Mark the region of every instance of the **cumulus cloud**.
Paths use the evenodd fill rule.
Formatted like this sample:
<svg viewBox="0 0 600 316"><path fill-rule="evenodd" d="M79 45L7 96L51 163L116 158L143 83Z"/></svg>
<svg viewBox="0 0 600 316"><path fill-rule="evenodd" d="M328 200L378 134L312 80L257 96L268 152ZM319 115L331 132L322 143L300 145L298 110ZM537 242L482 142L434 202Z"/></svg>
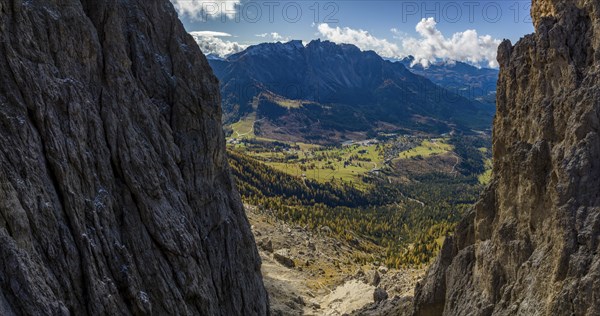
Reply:
<svg viewBox="0 0 600 316"><path fill-rule="evenodd" d="M276 32L272 32L271 35L271 36L275 41L283 39L283 38L280 34Z"/></svg>
<svg viewBox="0 0 600 316"><path fill-rule="evenodd" d="M436 60L461 61L479 66L483 65L494 68L498 66L496 59L497 47L502 42L487 35L481 36L474 30L468 30L453 34L450 38L446 38L437 28L437 24L433 18L428 18L420 21L415 28L420 37L418 38L411 37L406 33L394 28L390 29L394 41L376 37L364 30L348 28L332 27L325 23L317 25L320 35L326 39L338 43L346 43L353 44L363 50L373 50L383 57L392 58L401 58L411 55L415 57L415 64L419 63L426 67Z"/></svg>
<svg viewBox="0 0 600 316"><path fill-rule="evenodd" d="M180 16L187 16L194 20L203 20L213 19L221 17L225 17L231 19L235 18L239 8L240 0L171 0L175 8Z"/></svg>
<svg viewBox="0 0 600 316"><path fill-rule="evenodd" d="M457 61L462 61L477 65L486 64L490 67L499 67L496 59L497 49L501 41L493 38L489 35L479 36L476 30L468 30L453 34L451 38L446 38L437 28L437 22L432 18L423 19L417 24L416 30L422 38L407 38L403 40L403 44L404 50L415 57L415 63L419 63L426 66L438 59Z"/></svg>
<svg viewBox="0 0 600 316"><path fill-rule="evenodd" d="M230 55L241 51L247 48L247 45L243 45L238 43L234 41L230 41L224 40L219 37L231 37L232 35L228 33L211 31L195 31L190 33L194 38L198 44L200 48L204 54L211 54L216 55L220 57L226 57Z"/></svg>
<svg viewBox="0 0 600 316"><path fill-rule="evenodd" d="M396 58L403 56L402 50L397 44L389 42L388 40L375 37L368 32L361 29L354 29L347 27L342 28L338 27L332 28L326 22L318 25L318 30L321 35L328 40L338 43L346 43L355 45L362 50L373 50L383 57Z"/></svg>
<svg viewBox="0 0 600 316"><path fill-rule="evenodd" d="M289 41L289 37L286 36L286 37L283 36L277 32L273 32L269 33L265 33L259 34L254 35L257 37L264 38L268 38L272 39L274 41Z"/></svg>

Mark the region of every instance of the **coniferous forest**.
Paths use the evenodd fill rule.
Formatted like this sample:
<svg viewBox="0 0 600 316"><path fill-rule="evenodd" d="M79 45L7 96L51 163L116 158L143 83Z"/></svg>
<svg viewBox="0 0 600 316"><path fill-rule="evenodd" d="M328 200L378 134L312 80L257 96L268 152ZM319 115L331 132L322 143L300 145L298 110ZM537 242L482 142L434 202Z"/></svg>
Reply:
<svg viewBox="0 0 600 316"><path fill-rule="evenodd" d="M384 178L366 177L362 180L369 184L358 189L353 183L339 182L320 182L304 177L297 177L275 169L243 152L230 149L228 153L231 168L239 190L245 203L257 206L262 211L281 220L315 230L325 230L360 247L359 240L366 239L382 247L386 251L382 258L374 257L370 260L380 260L390 267L418 267L427 264L437 253L444 239L453 229L456 223L476 200L483 186L479 182L475 173L469 173L476 168L465 163L466 174L453 175L439 172L434 172L421 175L405 183L384 181ZM369 258L355 258L364 261ZM462 145L457 141L457 147Z"/></svg>

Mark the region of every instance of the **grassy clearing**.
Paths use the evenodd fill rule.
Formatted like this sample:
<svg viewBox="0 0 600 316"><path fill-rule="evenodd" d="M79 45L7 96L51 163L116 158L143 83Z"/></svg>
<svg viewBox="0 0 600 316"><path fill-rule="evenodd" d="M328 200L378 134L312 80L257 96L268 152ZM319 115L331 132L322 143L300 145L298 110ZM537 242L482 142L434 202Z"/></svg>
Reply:
<svg viewBox="0 0 600 316"><path fill-rule="evenodd" d="M438 139L436 140L424 140L420 146L401 152L400 151L399 158L402 159L409 159L415 157L420 157L424 158L445 153L453 150L453 146L444 142L446 141L442 139Z"/></svg>
<svg viewBox="0 0 600 316"><path fill-rule="evenodd" d="M485 169L486 169L484 173L478 176L479 183L486 185L491 181L492 171L492 159L486 159L485 162Z"/></svg>
<svg viewBox="0 0 600 316"><path fill-rule="evenodd" d="M298 161L292 161L282 166L274 166L279 168L287 169L287 172L294 173L323 182L330 181L334 179L340 180L346 182L357 182L366 173L382 165L383 158L376 145L364 146L354 145L342 148L324 149L304 151L299 152Z"/></svg>
<svg viewBox="0 0 600 316"><path fill-rule="evenodd" d="M303 103L301 100L296 100L288 99L278 95L269 93L263 93L262 96L274 103L275 103L280 106L289 109L298 108L302 107Z"/></svg>
<svg viewBox="0 0 600 316"><path fill-rule="evenodd" d="M233 135L231 135L235 138L242 139L255 138L254 128L254 124L256 119L256 113L254 112L241 119L237 122L231 125L233 131Z"/></svg>
<svg viewBox="0 0 600 316"><path fill-rule="evenodd" d="M296 100L292 100L280 98L278 98L274 100L275 103L282 107L284 107L290 109L294 108L298 108L302 107L302 102Z"/></svg>
<svg viewBox="0 0 600 316"><path fill-rule="evenodd" d="M262 150L247 150L247 154L278 170L293 176L308 178L322 183L334 181L339 182L351 183L361 188L367 188L362 180L363 176L378 170L384 166L383 145L372 144L368 145L357 144L337 147L325 147L317 145L302 143L296 143L294 149L284 151ZM409 159L415 157L428 157L445 153L453 150L453 146L446 143L444 139L423 140L420 145L412 149L401 152L398 159ZM234 135L252 135L248 131L252 117L248 117L234 125Z"/></svg>
<svg viewBox="0 0 600 316"><path fill-rule="evenodd" d="M319 145L304 143L295 143L295 145L299 146L301 151L315 150L321 148L321 146Z"/></svg>
<svg viewBox="0 0 600 316"><path fill-rule="evenodd" d="M362 184L362 176L375 169L380 168L383 164L383 154L381 148L376 145L353 145L344 147L326 148L317 145L305 144L297 144L300 150L278 151L262 151L258 152L252 151L246 153L251 156L260 160L270 166L293 176L304 177L321 182L327 182L333 180L337 181L350 182L360 185Z"/></svg>

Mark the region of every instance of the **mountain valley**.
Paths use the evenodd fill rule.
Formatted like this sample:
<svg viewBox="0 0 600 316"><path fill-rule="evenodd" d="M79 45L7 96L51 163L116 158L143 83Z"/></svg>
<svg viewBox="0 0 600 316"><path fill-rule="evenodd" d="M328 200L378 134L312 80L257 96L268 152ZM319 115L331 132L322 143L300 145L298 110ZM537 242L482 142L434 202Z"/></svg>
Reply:
<svg viewBox="0 0 600 316"><path fill-rule="evenodd" d="M386 61L372 52L362 52L353 46L314 41L304 46L299 40L285 43L266 43L251 47L226 59L209 58L209 62L220 79L229 162L247 210L264 263L263 271L275 314L339 315L363 308L376 313L381 309L372 299L374 288L359 277L363 270L393 270L383 278L401 278L384 288L390 298L383 303L389 311L397 311L410 305L414 284L423 274L423 270L437 254L443 241L489 181L491 172L491 136L489 126L495 103L489 101L494 91L485 91L485 98L476 98L460 92L481 90L481 78L489 83L497 72L466 65L432 65L431 71L397 62ZM315 250L293 245L306 242L296 235L307 236L315 234L319 237L306 243L319 243L319 249L329 249L327 256L306 257ZM329 295L322 288L355 294L337 297L338 307L330 308L324 301ZM275 258L280 255L265 250L277 244L291 261L278 262ZM283 278L296 280L283 288L276 276L284 274ZM457 83L469 75L474 79L443 89L440 84ZM426 75L449 80L435 84ZM388 93L401 99L381 102ZM320 284L319 290L314 288L315 276ZM401 292L392 289L397 286L404 288ZM441 94L451 99L442 101Z"/></svg>

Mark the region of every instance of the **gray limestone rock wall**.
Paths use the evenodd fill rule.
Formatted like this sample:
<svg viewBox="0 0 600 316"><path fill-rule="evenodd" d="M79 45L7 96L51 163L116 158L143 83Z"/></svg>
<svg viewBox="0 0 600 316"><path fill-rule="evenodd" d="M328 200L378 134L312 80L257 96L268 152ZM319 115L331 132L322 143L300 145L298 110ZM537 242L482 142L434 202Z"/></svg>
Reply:
<svg viewBox="0 0 600 316"><path fill-rule="evenodd" d="M268 302L260 271L260 261L239 196L233 186L226 160L217 80L195 42L185 31L169 0L0 0L0 315L262 315L268 313Z"/></svg>
<svg viewBox="0 0 600 316"><path fill-rule="evenodd" d="M497 113L494 124L493 149L494 161L493 180L472 212L461 223L453 236L447 239L439 256L430 269L426 278L417 286L414 305L416 315L559 315L600 315L600 44L600 3L596 0L535 0L531 9L536 32L523 38L513 46L507 40L500 46L498 57L501 66L497 95Z"/></svg>

